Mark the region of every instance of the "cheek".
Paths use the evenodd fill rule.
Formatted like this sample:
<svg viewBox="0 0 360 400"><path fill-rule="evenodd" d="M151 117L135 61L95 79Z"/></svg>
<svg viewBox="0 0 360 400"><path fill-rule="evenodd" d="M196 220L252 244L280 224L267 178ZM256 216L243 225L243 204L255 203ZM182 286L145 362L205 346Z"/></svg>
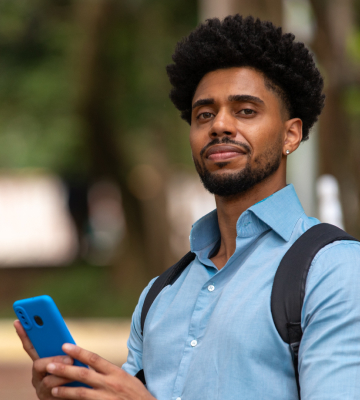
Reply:
<svg viewBox="0 0 360 400"><path fill-rule="evenodd" d="M196 155L200 152L202 148L202 144L200 135L198 135L190 131L190 134L189 139L190 145L193 155L197 156Z"/></svg>
<svg viewBox="0 0 360 400"><path fill-rule="evenodd" d="M256 139L257 144L262 144L266 145L267 144L276 142L279 140L279 136L283 133L284 129L284 125L277 119L271 118L267 118L269 119L264 120L262 124L258 126L253 133L253 137L255 141Z"/></svg>
<svg viewBox="0 0 360 400"><path fill-rule="evenodd" d="M272 136L262 148L261 151L261 155L276 157L281 156L283 147L283 142L282 135L279 134L275 136Z"/></svg>
<svg viewBox="0 0 360 400"><path fill-rule="evenodd" d="M191 151L193 157L195 156L193 155L197 153L196 152L194 146L194 142L191 137L189 139Z"/></svg>

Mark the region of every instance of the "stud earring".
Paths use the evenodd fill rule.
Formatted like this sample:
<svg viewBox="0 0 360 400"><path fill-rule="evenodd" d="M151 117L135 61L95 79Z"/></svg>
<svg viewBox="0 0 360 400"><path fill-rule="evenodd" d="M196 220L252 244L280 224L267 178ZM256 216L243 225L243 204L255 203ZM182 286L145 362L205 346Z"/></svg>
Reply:
<svg viewBox="0 0 360 400"><path fill-rule="evenodd" d="M290 150L286 150L286 154L289 155L290 154Z"/></svg>

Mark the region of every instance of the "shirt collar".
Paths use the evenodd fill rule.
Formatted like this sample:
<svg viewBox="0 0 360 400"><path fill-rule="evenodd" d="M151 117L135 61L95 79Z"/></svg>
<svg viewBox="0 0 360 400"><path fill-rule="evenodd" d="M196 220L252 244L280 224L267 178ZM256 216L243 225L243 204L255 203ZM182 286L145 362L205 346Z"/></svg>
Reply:
<svg viewBox="0 0 360 400"><path fill-rule="evenodd" d="M220 233L217 216L217 212L216 209L201 218L193 224L192 229L190 235L190 247L193 252L201 250L217 241L220 237Z"/></svg>
<svg viewBox="0 0 360 400"><path fill-rule="evenodd" d="M286 241L289 241L294 228L304 211L299 200L292 183L282 189L252 206L241 215L237 222L237 237L247 237L259 234L270 228ZM220 232L218 224L216 209L201 218L193 225L190 236L190 247L193 252L201 250L215 243L220 238Z"/></svg>
<svg viewBox="0 0 360 400"><path fill-rule="evenodd" d="M261 220L271 228L286 241L289 241L292 233L297 222L304 212L303 208L296 193L293 185L290 184L272 195L250 207L248 210L252 212Z"/></svg>

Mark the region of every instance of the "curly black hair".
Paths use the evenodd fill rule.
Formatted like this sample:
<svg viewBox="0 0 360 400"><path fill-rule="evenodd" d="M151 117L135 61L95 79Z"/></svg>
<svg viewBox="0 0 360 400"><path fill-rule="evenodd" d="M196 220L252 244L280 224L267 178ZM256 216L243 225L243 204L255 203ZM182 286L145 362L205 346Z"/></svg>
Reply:
<svg viewBox="0 0 360 400"><path fill-rule="evenodd" d="M283 34L281 27L277 28L269 21L261 21L250 16L245 18L238 14L226 17L222 22L218 18L209 19L198 27L178 43L172 58L174 62L166 67L172 88L169 96L177 109L181 111L181 117L191 125L191 110L192 100L198 85L203 76L209 72L219 69L234 67L250 67L263 73L267 87L276 91L283 101L290 118L300 118L303 123L303 141L308 139L310 129L317 120L324 105L323 80L319 71L316 67L312 55L302 42L294 42L295 36L290 33Z"/></svg>

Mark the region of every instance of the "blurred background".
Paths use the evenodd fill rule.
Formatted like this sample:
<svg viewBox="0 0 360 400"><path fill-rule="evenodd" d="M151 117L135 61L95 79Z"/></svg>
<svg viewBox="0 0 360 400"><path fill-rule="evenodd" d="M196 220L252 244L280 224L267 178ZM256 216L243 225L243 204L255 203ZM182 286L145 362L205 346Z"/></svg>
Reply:
<svg viewBox="0 0 360 400"><path fill-rule="evenodd" d="M289 157L288 183L293 182L307 213L345 228L352 235L360 237L359 191L360 179L360 0L11 0L0 0L0 398L17 399L35 399L30 382L30 363L24 355L12 325L12 303L17 299L47 294L53 297L78 343L121 366L126 357L126 344L131 314L143 287L188 251L188 238L192 222L214 208L214 200L202 187L193 167L188 140L188 127L168 98L170 87L165 70L177 41L206 18L237 13L268 19L292 32L314 52L317 63L325 79L326 107L309 140Z"/></svg>

